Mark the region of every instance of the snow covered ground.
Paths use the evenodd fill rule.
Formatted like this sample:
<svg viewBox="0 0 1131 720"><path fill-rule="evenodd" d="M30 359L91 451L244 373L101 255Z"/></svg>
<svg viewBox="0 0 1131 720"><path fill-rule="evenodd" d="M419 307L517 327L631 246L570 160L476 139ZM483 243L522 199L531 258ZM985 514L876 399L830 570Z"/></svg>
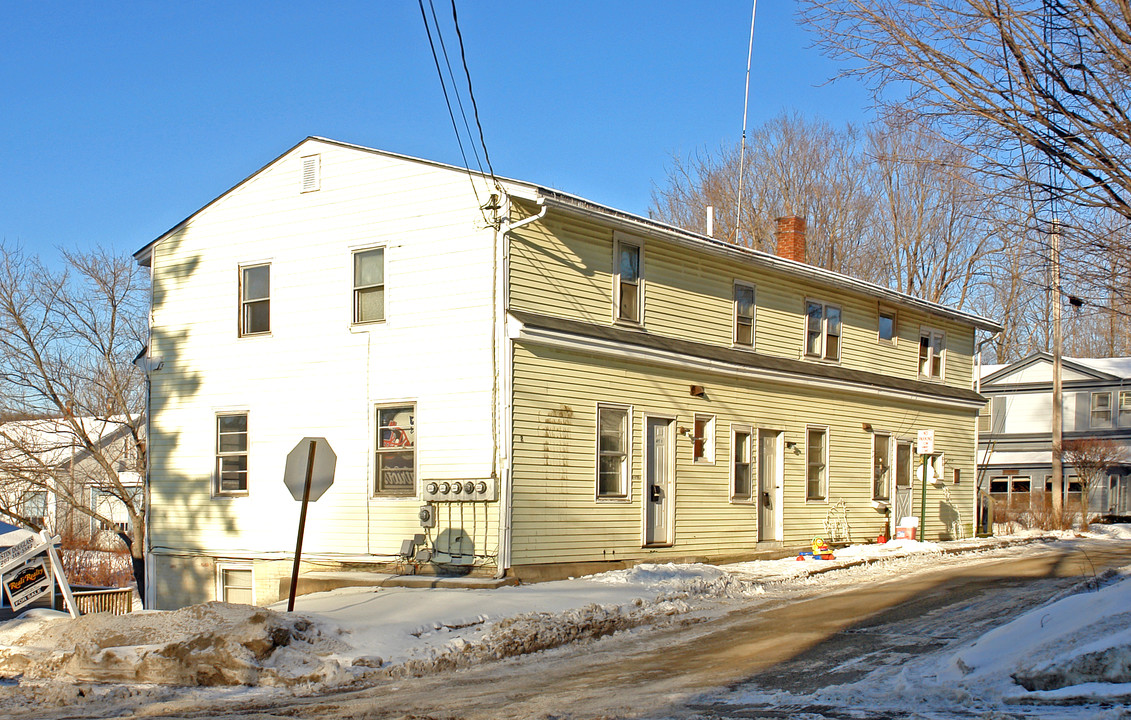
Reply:
<svg viewBox="0 0 1131 720"><path fill-rule="evenodd" d="M783 559L725 566L652 564L575 579L491 590L381 588L349 588L299 597L295 613L285 613L285 604L266 609L212 602L172 612L142 612L124 616L94 615L74 619L44 610L0 625L0 676L14 679L0 689L0 703L54 703L64 706L81 701L83 683L102 683L93 694L167 694L152 688L172 685L201 687L198 693L254 692L240 686L277 687L276 693L309 694L368 685L382 678L426 674L544 650L579 641L700 616L717 616L755 603L768 592L798 584L832 588L842 582L860 582L860 571L884 580L911 567L928 567L947 554L950 563L1032 552L1031 544L991 550L993 540L937 544L903 541L838 549L835 561ZM908 662L895 679L889 674L823 690L819 701L849 707L888 708L925 707L936 709L982 707L990 712L1038 698L1069 703L1100 702L1125 711L1131 695L1131 568L1125 568L997 628L972 644ZM1131 526L1093 526L1090 539L1131 542ZM737 694L733 701L774 700L765 696ZM855 574L828 571L867 564ZM1069 705L1063 717L1097 717L1094 713L1073 716Z"/></svg>

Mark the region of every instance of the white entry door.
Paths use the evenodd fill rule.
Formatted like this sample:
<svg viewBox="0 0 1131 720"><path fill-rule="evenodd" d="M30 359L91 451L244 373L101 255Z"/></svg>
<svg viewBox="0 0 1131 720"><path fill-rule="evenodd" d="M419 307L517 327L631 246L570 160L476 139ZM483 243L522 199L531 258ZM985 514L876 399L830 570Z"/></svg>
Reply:
<svg viewBox="0 0 1131 720"><path fill-rule="evenodd" d="M911 516L913 511L914 492L912 464L912 447L910 442L898 441L896 449L896 479L894 511L891 518L892 528L888 531L894 533L894 529L903 517Z"/></svg>
<svg viewBox="0 0 1131 720"><path fill-rule="evenodd" d="M672 543L671 522L671 501L673 480L672 431L673 420L660 418L646 418L645 454L644 519L644 545L665 545Z"/></svg>
<svg viewBox="0 0 1131 720"><path fill-rule="evenodd" d="M780 432L771 430L758 430L758 456L757 460L758 486L758 541L775 541L781 539L780 532L782 520L781 509L781 491L780 470L781 466L780 451Z"/></svg>

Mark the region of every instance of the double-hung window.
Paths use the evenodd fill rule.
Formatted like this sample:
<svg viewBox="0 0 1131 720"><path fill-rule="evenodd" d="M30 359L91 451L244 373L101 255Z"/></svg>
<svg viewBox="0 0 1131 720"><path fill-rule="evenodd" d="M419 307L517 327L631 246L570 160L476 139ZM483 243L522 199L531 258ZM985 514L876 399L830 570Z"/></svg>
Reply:
<svg viewBox="0 0 1131 720"><path fill-rule="evenodd" d="M354 323L367 323L385 320L384 248L376 248L353 253L354 277L353 285L354 303Z"/></svg>
<svg viewBox="0 0 1131 720"><path fill-rule="evenodd" d="M735 282L734 289L734 344L752 349L754 345L755 321L755 288L750 285Z"/></svg>
<svg viewBox="0 0 1131 720"><path fill-rule="evenodd" d="M1112 392L1091 392L1090 423L1090 428L1108 428L1112 427Z"/></svg>
<svg viewBox="0 0 1131 720"><path fill-rule="evenodd" d="M377 432L375 496L413 496L416 492L416 443L415 404L380 406L376 408Z"/></svg>
<svg viewBox="0 0 1131 720"><path fill-rule="evenodd" d="M630 465L629 426L630 413L628 408L611 406L599 406L597 412L597 498L626 498L628 494Z"/></svg>
<svg viewBox="0 0 1131 720"><path fill-rule="evenodd" d="M240 316L239 335L244 336L270 333L270 263L240 267Z"/></svg>
<svg viewBox="0 0 1131 720"><path fill-rule="evenodd" d="M841 338L842 328L840 307L810 300L806 301L805 338L804 355L826 360L839 360L841 352Z"/></svg>
<svg viewBox="0 0 1131 720"><path fill-rule="evenodd" d="M1126 427L1131 426L1131 391L1119 391L1118 423L1120 427Z"/></svg>
<svg viewBox="0 0 1131 720"><path fill-rule="evenodd" d="M808 427L806 437L806 500L824 500L827 494L828 432L827 428L819 427Z"/></svg>
<svg viewBox="0 0 1131 720"><path fill-rule="evenodd" d="M248 491L248 413L219 414L216 419L216 479L215 494L220 495L245 495Z"/></svg>
<svg viewBox="0 0 1131 720"><path fill-rule="evenodd" d="M643 256L641 245L618 237L614 243L615 249L615 306L617 320L638 323L642 322L643 288L642 262Z"/></svg>
<svg viewBox="0 0 1131 720"><path fill-rule="evenodd" d="M753 498L753 476L755 456L753 452L752 431L746 427L735 427L732 434L732 477L731 500L737 502L750 502Z"/></svg>
<svg viewBox="0 0 1131 720"><path fill-rule="evenodd" d="M707 463L714 463L715 432L715 416L711 415L696 414L694 418L693 457L694 462Z"/></svg>
<svg viewBox="0 0 1131 720"><path fill-rule="evenodd" d="M896 312L893 310L882 308L878 311L878 341L889 343L894 343L897 335L897 328L896 324L897 320Z"/></svg>
<svg viewBox="0 0 1131 720"><path fill-rule="evenodd" d="M938 379L944 378L945 362L945 335L943 331L924 328L920 332L919 353L919 377Z"/></svg>
<svg viewBox="0 0 1131 720"><path fill-rule="evenodd" d="M891 496L891 466L892 444L891 435L884 433L874 433L873 438L873 487L872 496L874 500L888 501Z"/></svg>

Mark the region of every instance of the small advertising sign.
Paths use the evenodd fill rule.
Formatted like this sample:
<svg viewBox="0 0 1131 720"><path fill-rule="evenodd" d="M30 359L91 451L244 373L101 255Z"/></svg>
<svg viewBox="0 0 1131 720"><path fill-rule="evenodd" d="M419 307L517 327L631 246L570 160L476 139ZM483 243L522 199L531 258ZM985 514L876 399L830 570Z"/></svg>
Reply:
<svg viewBox="0 0 1131 720"><path fill-rule="evenodd" d="M19 568L4 575L3 580L4 589L13 610L17 611L35 600L44 596L51 590L51 577L48 572L43 558L39 558Z"/></svg>

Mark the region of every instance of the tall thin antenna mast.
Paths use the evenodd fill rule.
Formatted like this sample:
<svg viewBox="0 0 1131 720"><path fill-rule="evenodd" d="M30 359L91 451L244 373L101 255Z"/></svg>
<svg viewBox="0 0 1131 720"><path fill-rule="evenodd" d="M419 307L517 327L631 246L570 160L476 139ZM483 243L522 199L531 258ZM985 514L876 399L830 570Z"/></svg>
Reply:
<svg viewBox="0 0 1131 720"><path fill-rule="evenodd" d="M740 245L740 224L744 177L744 155L746 136L749 88L753 38L755 22L757 0L753 0L752 7L748 53L748 60L746 72L746 85L745 89L742 134L740 149L740 165L738 195L738 199L736 207L735 238L735 243Z"/></svg>

